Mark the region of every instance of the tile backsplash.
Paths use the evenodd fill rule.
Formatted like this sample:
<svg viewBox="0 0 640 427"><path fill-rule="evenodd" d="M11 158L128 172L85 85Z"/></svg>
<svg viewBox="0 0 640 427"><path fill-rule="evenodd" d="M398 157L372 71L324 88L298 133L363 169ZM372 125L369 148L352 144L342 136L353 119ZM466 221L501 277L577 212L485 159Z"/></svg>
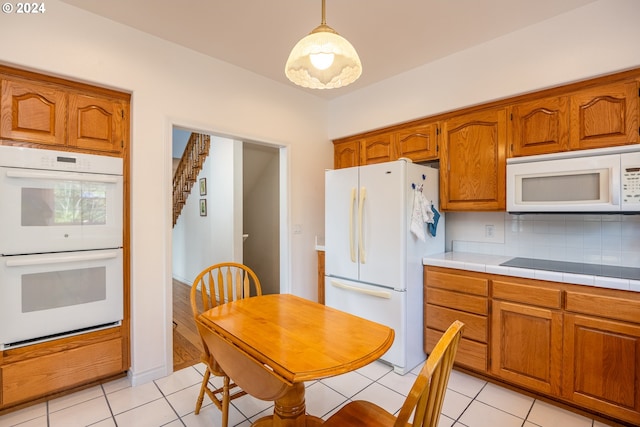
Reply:
<svg viewBox="0 0 640 427"><path fill-rule="evenodd" d="M514 215L502 212L476 214L468 212L450 212L446 214L447 250L545 259L636 267L640 266L640 215L544 214L530 214ZM494 239L481 233L489 223L504 234L496 233L500 239ZM479 230L476 234L468 230Z"/></svg>

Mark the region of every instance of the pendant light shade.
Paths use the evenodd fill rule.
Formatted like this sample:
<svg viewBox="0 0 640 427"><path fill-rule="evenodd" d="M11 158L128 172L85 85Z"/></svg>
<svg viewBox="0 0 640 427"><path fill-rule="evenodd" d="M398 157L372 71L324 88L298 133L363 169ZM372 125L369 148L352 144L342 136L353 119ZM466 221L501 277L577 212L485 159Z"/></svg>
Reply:
<svg viewBox="0 0 640 427"><path fill-rule="evenodd" d="M290 54L285 67L285 74L294 84L313 89L327 89L343 87L353 82L359 78L362 72L362 66L357 53L352 45L326 24L325 15L325 0L322 0L322 23L295 45Z"/></svg>

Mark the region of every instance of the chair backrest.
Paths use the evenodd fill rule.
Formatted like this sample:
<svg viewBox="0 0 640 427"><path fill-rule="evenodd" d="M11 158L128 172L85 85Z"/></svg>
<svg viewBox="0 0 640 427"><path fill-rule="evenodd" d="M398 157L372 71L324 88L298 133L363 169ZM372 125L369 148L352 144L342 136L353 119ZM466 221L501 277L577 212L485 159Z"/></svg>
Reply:
<svg viewBox="0 0 640 427"><path fill-rule="evenodd" d="M454 321L440 339L430 354L412 387L397 417L394 427L405 427L411 415L415 411L412 427L435 427L438 423L450 374L464 325L461 321Z"/></svg>
<svg viewBox="0 0 640 427"><path fill-rule="evenodd" d="M194 317L214 307L227 302L252 296L258 296L262 295L262 291L259 279L251 269L243 264L231 262L226 262L213 265L208 267L201 271L192 284L190 296L192 310Z"/></svg>

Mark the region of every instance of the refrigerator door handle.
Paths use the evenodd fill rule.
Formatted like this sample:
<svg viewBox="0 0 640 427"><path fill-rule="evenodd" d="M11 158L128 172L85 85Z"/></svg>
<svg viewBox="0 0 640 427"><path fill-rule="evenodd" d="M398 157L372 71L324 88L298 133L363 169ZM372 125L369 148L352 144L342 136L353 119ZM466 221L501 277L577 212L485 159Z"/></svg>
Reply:
<svg viewBox="0 0 640 427"><path fill-rule="evenodd" d="M389 299L391 298L391 293L387 291L380 291L368 289L361 288L354 286L348 285L331 279L331 285L337 288L343 289L345 290L368 295L380 298Z"/></svg>
<svg viewBox="0 0 640 427"><path fill-rule="evenodd" d="M366 255L364 247L363 228L363 218L364 204L366 197L366 187L362 187L360 191L359 214L358 223L359 221L359 249L360 263L365 265L366 261Z"/></svg>
<svg viewBox="0 0 640 427"><path fill-rule="evenodd" d="M351 199L349 217L349 233L350 253L351 261L355 263L356 261L355 249L354 226L354 214L353 212L355 204L356 198L356 189L352 187L351 195Z"/></svg>

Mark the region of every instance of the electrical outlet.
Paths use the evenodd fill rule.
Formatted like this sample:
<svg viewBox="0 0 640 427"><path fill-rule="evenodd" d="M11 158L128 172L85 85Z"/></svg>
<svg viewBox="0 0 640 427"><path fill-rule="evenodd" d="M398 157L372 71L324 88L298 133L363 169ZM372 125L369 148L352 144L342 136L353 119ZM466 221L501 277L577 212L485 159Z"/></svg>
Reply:
<svg viewBox="0 0 640 427"><path fill-rule="evenodd" d="M293 234L301 234L302 232L302 225L300 224L294 224L293 227Z"/></svg>
<svg viewBox="0 0 640 427"><path fill-rule="evenodd" d="M489 224L485 225L485 237L488 238L494 238L495 236L495 226L492 224Z"/></svg>

